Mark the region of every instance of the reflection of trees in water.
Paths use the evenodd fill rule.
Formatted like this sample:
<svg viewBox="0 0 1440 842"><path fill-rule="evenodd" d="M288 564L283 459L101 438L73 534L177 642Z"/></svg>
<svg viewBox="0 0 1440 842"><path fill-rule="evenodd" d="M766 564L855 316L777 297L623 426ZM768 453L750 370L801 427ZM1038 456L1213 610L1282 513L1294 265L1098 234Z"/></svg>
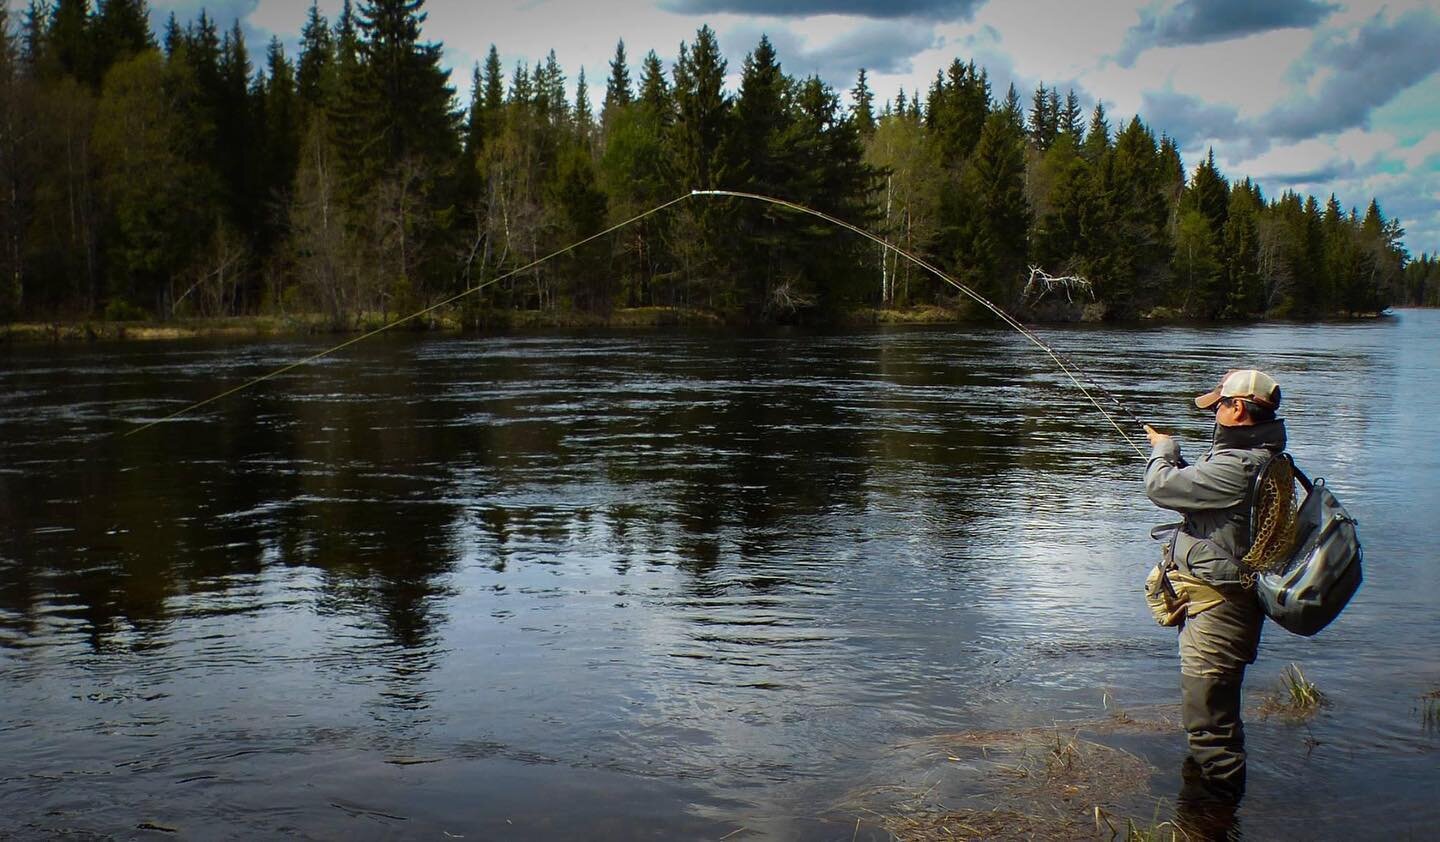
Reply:
<svg viewBox="0 0 1440 842"><path fill-rule="evenodd" d="M173 617L178 596L222 595L275 563L323 570L315 608L326 615L352 617L403 652L433 647L450 593L445 580L467 559L502 572L515 563L554 558L556 546L602 543L616 572L661 559L687 572L697 595L736 589L755 594L813 581L821 567L789 564L819 522L838 523L867 509L895 471L953 471L982 483L1007 467L1017 447L1009 415L979 404L1008 386L949 363L920 335L872 342L818 338L625 340L616 365L583 343L514 345L525 353L451 357L417 366L383 343L342 364L305 370L259 386L198 420L107 443L98 460L53 480L2 477L7 521L26 527L58 520L49 499L74 498L63 517L78 533L45 547L6 546L19 563L0 563L0 607L32 622L43 594L63 594L100 644L119 627L157 627ZM966 482L899 482L920 489L905 506L937 509L928 521L961 530L973 515Z"/></svg>
<svg viewBox="0 0 1440 842"><path fill-rule="evenodd" d="M402 652L432 646L447 592L442 580L453 568L443 536L450 506L432 500L425 465L443 464L446 443L434 441L405 396L409 372L390 361L380 376L361 365L319 369L260 386L205 416L156 429L139 437L105 439L86 462L65 462L68 453L45 453L57 467L0 477L5 528L0 551L0 611L19 636L34 635L47 617L82 622L95 649L107 648L121 633L128 645L168 645L162 631L176 618L264 606L234 606L235 600L266 598L251 587L269 563L315 566L324 572L316 610L356 615ZM43 530L58 523L73 531L50 537ZM396 673L414 673L415 664L399 662ZM144 382L129 386L131 392L154 387ZM119 401L134 395L104 395Z"/></svg>

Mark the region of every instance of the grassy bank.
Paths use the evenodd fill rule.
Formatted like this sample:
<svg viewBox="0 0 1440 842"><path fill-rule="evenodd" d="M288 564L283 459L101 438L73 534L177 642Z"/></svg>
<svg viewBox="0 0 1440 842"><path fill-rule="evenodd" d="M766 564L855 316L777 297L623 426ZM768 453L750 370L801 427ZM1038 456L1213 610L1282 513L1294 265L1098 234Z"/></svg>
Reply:
<svg viewBox="0 0 1440 842"><path fill-rule="evenodd" d="M59 320L0 324L0 342L52 342L185 339L211 337L249 338L325 334L345 335L366 332L399 322L398 315L367 313L341 326L322 314L305 314L178 319L157 321ZM606 314L566 310L506 310L459 308L433 313L396 326L397 331L484 331L613 328L702 327L742 326L748 324L744 314L695 308L646 307L615 309ZM952 305L924 305L905 308L859 308L830 316L823 323L847 327L956 324L985 320L986 315L978 306L962 301ZM1064 312L1026 313L1022 322L1057 323L1098 320L1091 313L1068 310ZM1157 308L1138 317L1141 322L1191 322L1177 311ZM1353 314L1350 318L1377 318L1388 313Z"/></svg>
<svg viewBox="0 0 1440 842"><path fill-rule="evenodd" d="M95 320L17 322L0 325L0 342L146 341L214 337L238 338L361 333L398 322L396 315L366 314L343 326L317 313L280 316L250 316L160 321L117 321ZM436 313L395 326L397 330L417 331L512 330L593 328L714 327L745 323L740 315L693 308L647 307L615 309L606 314L556 310L455 310ZM841 315L837 323L853 326L884 324L938 324L965 321L966 313L957 309L930 306L896 310L864 309Z"/></svg>

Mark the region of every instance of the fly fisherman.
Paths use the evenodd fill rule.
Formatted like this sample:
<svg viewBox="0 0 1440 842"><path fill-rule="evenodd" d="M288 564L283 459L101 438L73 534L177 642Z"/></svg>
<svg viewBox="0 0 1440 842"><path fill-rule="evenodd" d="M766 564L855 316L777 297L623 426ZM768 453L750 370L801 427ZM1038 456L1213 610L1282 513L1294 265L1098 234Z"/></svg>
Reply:
<svg viewBox="0 0 1440 842"><path fill-rule="evenodd" d="M1247 665L1256 659L1264 614L1252 588L1248 586L1238 561L1248 552L1250 540L1250 495L1253 480L1272 456L1284 450L1286 443L1284 420L1276 418L1282 392L1275 380L1261 371L1250 369L1230 371L1213 390L1195 398L1196 407L1216 413L1213 445L1194 465L1186 464L1174 439L1145 426L1152 450L1145 477L1146 493L1157 506L1180 513L1184 518L1165 545L1163 566L1168 591L1178 604L1173 621L1179 624L1183 726L1187 733L1190 756L1185 777L1199 777L1209 792L1237 799L1244 791L1246 759L1241 711L1241 687Z"/></svg>

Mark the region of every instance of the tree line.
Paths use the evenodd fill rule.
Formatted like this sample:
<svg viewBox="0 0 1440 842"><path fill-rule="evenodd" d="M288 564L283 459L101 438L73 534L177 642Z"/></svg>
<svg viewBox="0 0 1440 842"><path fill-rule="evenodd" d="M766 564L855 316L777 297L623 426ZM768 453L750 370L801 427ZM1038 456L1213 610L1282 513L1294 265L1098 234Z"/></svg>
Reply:
<svg viewBox="0 0 1440 842"><path fill-rule="evenodd" d="M997 97L984 68L956 59L924 93L902 91L879 107L864 69L843 95L818 78L789 76L767 37L746 55L735 92L724 86L729 70L713 31L702 26L668 69L653 49L633 66L623 41L616 46L597 114L583 69L571 85L554 54L506 69L495 46L475 69L469 107L459 107L437 44L423 40L424 0L347 0L333 23L311 5L294 60L274 38L256 67L237 21L225 30L204 12L183 25L172 14L157 39L145 0L33 0L16 21L0 7L0 319L104 316L120 318L319 312L341 327L365 316L402 314L509 274L463 302L467 313L514 309L605 313L616 307L689 307L756 322L818 318L859 308L953 303L953 288L855 235L776 207L733 200L688 201L520 273L514 270L694 189L732 189L782 197L862 226L921 256L1001 305L1034 316L1119 318L1165 313L1199 318L1308 317L1375 312L1392 303L1436 303L1436 257L1409 262L1400 225L1371 200L1365 212L1290 192L1268 199L1251 179L1226 179L1209 156L1188 172L1173 140L1134 117L1113 129L1102 103L1085 115L1074 92L1040 85L1025 104L1014 87ZM1032 270L1087 279L1060 293L1028 283Z"/></svg>

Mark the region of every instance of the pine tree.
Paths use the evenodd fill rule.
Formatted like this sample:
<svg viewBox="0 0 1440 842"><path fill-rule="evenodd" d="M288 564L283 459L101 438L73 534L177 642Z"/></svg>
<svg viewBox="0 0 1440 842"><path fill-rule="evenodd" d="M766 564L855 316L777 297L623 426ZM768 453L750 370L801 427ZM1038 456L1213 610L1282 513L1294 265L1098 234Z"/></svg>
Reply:
<svg viewBox="0 0 1440 842"><path fill-rule="evenodd" d="M533 78L534 104L537 111L546 125L557 130L565 128L570 117L565 86L565 77L553 49L548 52L545 62L535 64Z"/></svg>
<svg viewBox="0 0 1440 842"><path fill-rule="evenodd" d="M692 45L683 44L673 72L676 119L673 129L673 146L679 173L693 189L707 189L721 186L727 169L722 148L728 126L731 102L723 87L727 64L721 53L713 31L707 26L701 26Z"/></svg>
<svg viewBox="0 0 1440 842"><path fill-rule="evenodd" d="M1060 117L1057 94L1054 90L1047 89L1042 82L1034 91L1029 119L1030 140L1041 153L1049 150L1060 130Z"/></svg>
<svg viewBox="0 0 1440 842"><path fill-rule="evenodd" d="M1059 112L1058 121L1058 130L1074 138L1077 148L1084 142L1084 130L1083 115L1078 98L1072 88L1067 93L1065 106L1063 111Z"/></svg>
<svg viewBox="0 0 1440 842"><path fill-rule="evenodd" d="M1082 156L1093 166L1098 165L1109 152L1111 148L1110 127L1103 104L1098 101L1092 112L1091 118L1081 148Z"/></svg>
<svg viewBox="0 0 1440 842"><path fill-rule="evenodd" d="M47 13L43 0L29 0L21 27L22 31L20 49L20 57L31 78L39 76L38 69L41 63L45 47L47 23ZM171 16L173 22L173 12Z"/></svg>
<svg viewBox="0 0 1440 842"><path fill-rule="evenodd" d="M49 55L59 73L66 74L77 80L98 86L99 80L96 73L89 0L57 0L51 11L51 21L47 32L46 41Z"/></svg>
<svg viewBox="0 0 1440 842"><path fill-rule="evenodd" d="M99 79L116 62L157 46L149 27L149 9L145 0L101 0L93 26L94 71Z"/></svg>
<svg viewBox="0 0 1440 842"><path fill-rule="evenodd" d="M608 126L615 109L622 108L629 105L633 97L624 41L617 41L614 57L610 61L610 74L607 80L605 96L602 107L602 123Z"/></svg>
<svg viewBox="0 0 1440 842"><path fill-rule="evenodd" d="M272 38L267 48L265 81L263 89L263 117L264 135L262 164L264 199L273 202L292 188L295 177L301 141L302 123L301 106L295 69L286 56L279 38Z"/></svg>
<svg viewBox="0 0 1440 842"><path fill-rule="evenodd" d="M938 142L943 160L947 167L958 170L975 148L990 110L990 87L987 74L983 69L977 69L973 62L966 64L955 59L945 74L937 74L927 103L926 124Z"/></svg>
<svg viewBox="0 0 1440 842"><path fill-rule="evenodd" d="M102 192L112 215L112 235L105 244L109 271L108 292L111 297L165 314L184 290L172 291L172 281L182 281L182 273L195 263L198 246L205 241L209 223L200 168L176 154L184 124L167 103L165 93L165 69L157 52L145 51L116 65L107 77L96 120L94 141L103 167ZM211 303L218 303L222 297L216 292Z"/></svg>
<svg viewBox="0 0 1440 842"><path fill-rule="evenodd" d="M794 120L789 112L790 80L784 75L775 50L767 36L762 36L755 49L744 58L740 87L733 113L733 133L729 149L734 169L728 180L742 189L768 195L784 194L794 190L794 141L784 134ZM777 231L776 211L764 205L746 205L736 209L733 219L735 244L728 249L738 256L735 272L742 276L742 293L753 314L758 314L769 299L770 285L775 282L776 252L787 234Z"/></svg>
<svg viewBox="0 0 1440 842"><path fill-rule="evenodd" d="M652 50L647 53L642 64L642 73L638 97L638 101L662 119L667 129L672 123L673 102L670 89L660 60L657 54Z"/></svg>
<svg viewBox="0 0 1440 842"><path fill-rule="evenodd" d="M298 66L296 70L296 81L299 99L307 111L321 107L324 99L324 81L334 62L334 43L328 21L319 11L317 3L311 2L302 31Z"/></svg>
<svg viewBox="0 0 1440 842"><path fill-rule="evenodd" d="M793 109L795 118L788 132L793 140L782 144L796 153L791 191L802 203L863 226L871 223L870 199L874 192L877 173L864 163L864 146L856 119L843 113L837 93L813 75L799 85ZM787 262L793 267L782 276L780 288L772 287L767 307L786 309L803 307L813 294L815 305L826 311L859 301L868 285L863 269L865 262L860 242L831 227L794 226L792 221L792 255ZM803 279L798 288L785 289L787 278Z"/></svg>
<svg viewBox="0 0 1440 842"><path fill-rule="evenodd" d="M613 109L607 127L601 170L611 212L622 219L658 204L676 193L673 160L668 153L669 128L673 121L673 105L661 61L653 50L642 61L639 88L633 103ZM631 306L672 303L675 289L662 287L655 278L670 272L672 259L663 235L667 221L644 220L625 236L616 238L617 260L623 284L616 296Z"/></svg>
<svg viewBox="0 0 1440 842"><path fill-rule="evenodd" d="M574 129L577 143L591 155L596 141L596 130L585 73L582 66L578 76L574 112Z"/></svg>
<svg viewBox="0 0 1440 842"><path fill-rule="evenodd" d="M725 186L729 176L726 143L730 125L732 103L723 86L727 67L713 31L707 26L700 27L692 44L681 44L678 58L673 68L675 116L669 132L670 155L681 186L691 189L709 189ZM699 289L707 306L733 309L740 303L733 286L733 278L725 268L722 241L734 228L726 219L726 208L717 204L691 205L673 217L678 250L687 270L687 281L709 278ZM684 291L687 304L691 302L689 285Z"/></svg>
<svg viewBox="0 0 1440 842"><path fill-rule="evenodd" d="M185 32L180 26L173 11L168 17L162 40L163 51L167 59L172 59L176 57L177 53L183 50L185 45Z"/></svg>
<svg viewBox="0 0 1440 842"><path fill-rule="evenodd" d="M498 51L492 43L486 58L483 74L484 93L483 102L483 110L487 127L485 134L487 140L498 134L504 101L504 76Z"/></svg>
<svg viewBox="0 0 1440 842"><path fill-rule="evenodd" d="M871 136L875 130L876 126L873 110L874 100L874 95L869 86L866 69L862 67L858 73L856 84L851 93L853 118L862 138Z"/></svg>
<svg viewBox="0 0 1440 842"><path fill-rule="evenodd" d="M364 71L361 76L361 100L368 108L353 127L357 134L355 141L364 147L371 172L382 171L411 156L437 164L451 160L457 152L458 117L452 109L454 91L440 62L443 48L440 44L420 42L420 29L425 20L424 0L362 0L357 25L360 34L359 55Z"/></svg>
<svg viewBox="0 0 1440 842"><path fill-rule="evenodd" d="M483 147L484 141L484 99L483 81L480 66L477 62L472 71L470 104L467 109L464 130L463 156L468 161L473 161Z"/></svg>
<svg viewBox="0 0 1440 842"><path fill-rule="evenodd" d="M788 174L785 170L784 151L780 146L780 136L791 122L787 109L789 81L784 75L776 53L768 37L762 35L757 47L745 58L738 97L734 107L735 135L733 147L736 182L748 190L770 194L783 191Z"/></svg>
<svg viewBox="0 0 1440 842"><path fill-rule="evenodd" d="M1196 170L1181 202L1182 217L1188 211L1195 211L1205 223L1209 238L1208 249L1213 258L1213 268L1210 262L1205 262L1206 274L1197 276L1193 270L1188 274L1195 278L1192 301L1199 314L1207 318L1215 318L1223 313L1227 305L1229 292L1224 275L1224 228L1230 201L1230 187L1215 165L1213 149Z"/></svg>
<svg viewBox="0 0 1440 842"><path fill-rule="evenodd" d="M1017 136L1023 136L1025 129L1023 111L1017 89L1013 83L1008 87L1006 99L1001 103L999 111Z"/></svg>
<svg viewBox="0 0 1440 842"><path fill-rule="evenodd" d="M1107 200L1111 234L1104 276L1096 291L1107 303L1113 315L1130 316L1136 308L1136 298L1151 300L1158 297L1157 282L1172 254L1168 233L1169 215L1159 151L1154 134L1135 116L1118 134L1109 160Z"/></svg>
<svg viewBox="0 0 1440 842"><path fill-rule="evenodd" d="M23 303L25 264L24 232L29 222L29 200L33 176L26 165L28 156L28 82L25 78L23 53L18 39L12 35L8 7L0 4L0 321L10 321L17 316Z"/></svg>
<svg viewBox="0 0 1440 842"><path fill-rule="evenodd" d="M1004 307L1011 303L1018 289L1018 277L1027 253L1026 236L1030 221L1030 212L1024 194L1024 168L1023 137L1016 125L1017 105L993 112L986 120L964 181L967 191L976 199L964 223L958 263L981 293Z"/></svg>
<svg viewBox="0 0 1440 842"><path fill-rule="evenodd" d="M1260 274L1260 250L1259 217L1263 203L1258 188L1248 178L1232 186L1223 231L1223 257L1227 298L1225 316L1232 318L1249 318L1262 315L1265 308L1263 283Z"/></svg>
<svg viewBox="0 0 1440 842"><path fill-rule="evenodd" d="M1041 167L1048 176L1052 185L1047 198L1048 209L1040 219L1035 232L1035 257L1040 264L1053 274L1075 274L1086 270L1080 264L1083 258L1088 225L1098 214L1089 165L1080 155L1075 137L1063 132L1045 154Z"/></svg>
<svg viewBox="0 0 1440 842"><path fill-rule="evenodd" d="M577 145L570 148L561 158L551 199L562 217L559 236L562 242L575 242L595 233L604 227L607 211L607 195L599 188L590 152L582 146ZM610 274L603 267L604 252L600 244L590 244L566 255L562 282L571 289L567 297L582 310L605 312L612 306L614 293Z"/></svg>

